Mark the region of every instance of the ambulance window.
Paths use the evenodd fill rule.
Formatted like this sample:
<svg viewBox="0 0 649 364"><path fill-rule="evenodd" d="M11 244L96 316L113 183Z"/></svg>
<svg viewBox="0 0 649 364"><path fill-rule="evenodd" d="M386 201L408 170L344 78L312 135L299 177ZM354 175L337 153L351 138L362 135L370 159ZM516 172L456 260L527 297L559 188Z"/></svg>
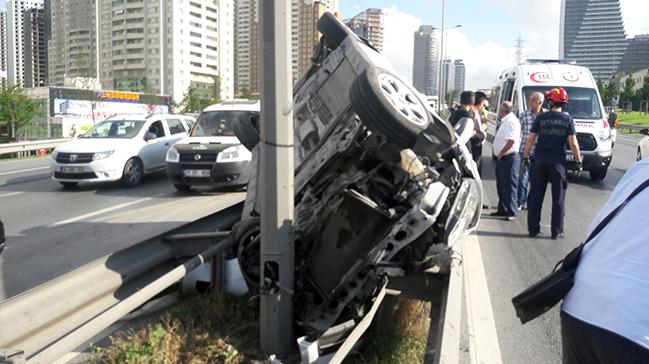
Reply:
<svg viewBox="0 0 649 364"><path fill-rule="evenodd" d="M497 87L493 87L491 93L489 103L489 110L496 113L499 105L500 95L500 91L501 89L498 85Z"/></svg>
<svg viewBox="0 0 649 364"><path fill-rule="evenodd" d="M515 80L513 79L509 79L511 80L508 80L504 87L503 93L500 102L501 103L505 101L513 101L512 98L513 93L514 89L514 84Z"/></svg>
<svg viewBox="0 0 649 364"><path fill-rule="evenodd" d="M514 91L513 96L512 102L513 104L513 108L512 112L516 115L519 115L519 107L518 96L516 91Z"/></svg>

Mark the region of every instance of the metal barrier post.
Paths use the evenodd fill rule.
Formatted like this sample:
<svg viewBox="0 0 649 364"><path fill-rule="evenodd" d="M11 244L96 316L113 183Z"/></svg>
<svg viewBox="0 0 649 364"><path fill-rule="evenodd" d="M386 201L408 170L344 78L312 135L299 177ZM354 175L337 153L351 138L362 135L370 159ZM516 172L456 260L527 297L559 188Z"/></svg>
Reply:
<svg viewBox="0 0 649 364"><path fill-rule="evenodd" d="M293 143L293 133L291 41L291 1L261 0L260 5L261 22L262 72L263 77L261 111L260 169L262 185L264 189L260 191L261 201L261 245L260 258L262 294L260 300L260 338L262 351L268 354L275 354L282 358L289 354L293 339L293 309L292 300L294 261L294 251L292 226L294 202L293 181L294 168Z"/></svg>

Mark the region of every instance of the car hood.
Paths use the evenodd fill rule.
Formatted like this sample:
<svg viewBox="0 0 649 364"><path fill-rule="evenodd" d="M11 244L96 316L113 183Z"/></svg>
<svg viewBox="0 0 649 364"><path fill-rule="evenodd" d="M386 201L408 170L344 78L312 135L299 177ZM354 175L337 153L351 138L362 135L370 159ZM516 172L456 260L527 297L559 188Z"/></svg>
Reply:
<svg viewBox="0 0 649 364"><path fill-rule="evenodd" d="M128 139L108 138L104 139L96 138L79 138L81 139L76 139L61 145L56 148L56 152L69 153L89 153L102 152L112 150L122 150L133 147L136 143L133 139Z"/></svg>
<svg viewBox="0 0 649 364"><path fill-rule="evenodd" d="M180 145L203 144L213 144L236 145L241 143L236 136L209 136L207 137L186 137L177 142L175 145L177 147Z"/></svg>

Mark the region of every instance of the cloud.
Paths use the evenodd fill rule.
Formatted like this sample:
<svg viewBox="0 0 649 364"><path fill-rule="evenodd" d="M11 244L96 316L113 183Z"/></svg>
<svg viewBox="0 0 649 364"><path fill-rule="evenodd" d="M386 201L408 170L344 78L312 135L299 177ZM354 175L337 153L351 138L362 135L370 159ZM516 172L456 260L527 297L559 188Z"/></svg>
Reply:
<svg viewBox="0 0 649 364"><path fill-rule="evenodd" d="M459 29L447 31L446 52L447 58L458 59L463 59L466 66L466 85L467 89L490 88L502 70L507 66L513 64L513 50L502 46L494 42L488 42L477 45L471 44L467 35ZM384 53L396 70L408 80L412 80L412 72L414 33L423 22L417 17L402 11L394 5L384 10Z"/></svg>
<svg viewBox="0 0 649 364"><path fill-rule="evenodd" d="M622 15L625 24L625 28L628 35L631 36L642 34L649 34L649 14L647 0L621 0Z"/></svg>

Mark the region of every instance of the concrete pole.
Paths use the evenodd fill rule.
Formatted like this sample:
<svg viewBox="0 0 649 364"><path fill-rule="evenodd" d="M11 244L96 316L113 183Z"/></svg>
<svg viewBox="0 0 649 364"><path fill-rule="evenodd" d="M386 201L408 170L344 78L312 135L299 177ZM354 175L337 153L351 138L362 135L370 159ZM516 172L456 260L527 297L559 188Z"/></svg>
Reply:
<svg viewBox="0 0 649 364"><path fill-rule="evenodd" d="M283 358L288 355L294 342L292 329L293 323L294 248L293 233L294 188L293 183L294 167L293 138L292 79L291 48L291 1L260 0L262 63L262 84L260 162L261 184L264 188L259 191L261 200L261 280L262 294L260 300L260 339L262 352Z"/></svg>

